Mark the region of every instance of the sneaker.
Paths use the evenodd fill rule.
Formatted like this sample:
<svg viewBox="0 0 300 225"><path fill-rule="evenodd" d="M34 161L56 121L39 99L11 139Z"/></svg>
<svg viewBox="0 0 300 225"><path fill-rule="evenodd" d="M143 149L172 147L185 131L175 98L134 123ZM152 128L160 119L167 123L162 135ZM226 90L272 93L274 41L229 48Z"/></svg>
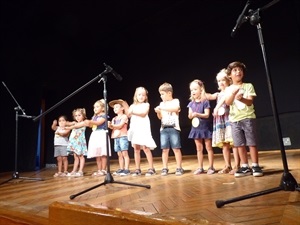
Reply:
<svg viewBox="0 0 300 225"><path fill-rule="evenodd" d="M156 174L156 172L154 168L150 168L149 170L148 168L147 174L146 172L145 176L151 176L155 174Z"/></svg>
<svg viewBox="0 0 300 225"><path fill-rule="evenodd" d="M165 176L169 174L168 173L169 169L167 168L163 168L161 172L161 176Z"/></svg>
<svg viewBox="0 0 300 225"><path fill-rule="evenodd" d="M253 166L252 169L252 173L254 177L258 177L263 176L263 172L261 168L262 167L257 166Z"/></svg>
<svg viewBox="0 0 300 225"><path fill-rule="evenodd" d="M122 174L123 170L124 169L119 169L112 174L114 175L120 175L121 172Z"/></svg>
<svg viewBox="0 0 300 225"><path fill-rule="evenodd" d="M241 177L249 175L251 175L251 171L249 167L243 167L239 168L235 173L234 176L237 177Z"/></svg>
<svg viewBox="0 0 300 225"><path fill-rule="evenodd" d="M193 174L196 175L200 175L198 174L204 173L204 169L202 168L197 168L194 172Z"/></svg>
<svg viewBox="0 0 300 225"><path fill-rule="evenodd" d="M105 170L101 170L101 172L105 175L107 175L107 171Z"/></svg>
<svg viewBox="0 0 300 225"><path fill-rule="evenodd" d="M184 171L183 168L176 168L175 176L176 175L178 176L183 175Z"/></svg>
<svg viewBox="0 0 300 225"><path fill-rule="evenodd" d="M141 174L141 170L140 169L136 169L132 174L132 176L140 176Z"/></svg>
<svg viewBox="0 0 300 225"><path fill-rule="evenodd" d="M209 175L211 175L215 173L216 172L214 168L213 167L209 167L211 168L208 168L207 173Z"/></svg>
<svg viewBox="0 0 300 225"><path fill-rule="evenodd" d="M118 174L121 176L126 176L130 174L130 170L123 169L125 170L121 170L123 171Z"/></svg>

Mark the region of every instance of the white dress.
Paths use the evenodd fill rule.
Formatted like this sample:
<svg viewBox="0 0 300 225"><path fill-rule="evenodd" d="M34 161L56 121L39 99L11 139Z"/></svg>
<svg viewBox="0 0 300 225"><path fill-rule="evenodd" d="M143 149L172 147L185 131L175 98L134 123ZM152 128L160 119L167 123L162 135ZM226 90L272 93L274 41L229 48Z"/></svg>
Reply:
<svg viewBox="0 0 300 225"><path fill-rule="evenodd" d="M148 116L142 117L134 115L132 115L130 119L130 124L128 132L128 140L133 144L149 147L152 150L156 148L157 146L153 138L152 137L151 129L150 120Z"/></svg>

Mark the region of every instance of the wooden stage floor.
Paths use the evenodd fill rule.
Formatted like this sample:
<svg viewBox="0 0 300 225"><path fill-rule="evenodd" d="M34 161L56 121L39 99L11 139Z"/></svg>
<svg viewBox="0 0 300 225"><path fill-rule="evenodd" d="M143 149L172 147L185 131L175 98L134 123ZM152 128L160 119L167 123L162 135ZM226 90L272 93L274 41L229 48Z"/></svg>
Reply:
<svg viewBox="0 0 300 225"><path fill-rule="evenodd" d="M105 209L142 216L156 220L172 221L176 224L252 224L258 225L263 224L282 224L286 225L300 224L300 191L280 190L266 194L260 194L249 198L228 203L227 201L238 197L256 193L279 187L283 173L283 167L281 151L259 151L260 163L264 171L264 177L254 177L250 176L239 178L227 174L199 175L192 175L197 166L196 156L183 156L184 176L175 176L174 172L176 166L174 158L170 157L169 161L170 175L161 177L160 172L162 168L161 158L155 158L156 175L149 177L142 176L136 177L129 176L125 177L114 176L114 181L142 185L150 185L150 188L117 183L109 183L101 186L106 177L91 177L92 172L97 168L94 162L86 164L84 177L66 177L54 178L53 174L57 171L55 167L32 172L20 173L20 177L42 178L43 181L19 179L4 182L11 178L11 173L0 174L0 217L13 219L28 222L24 224L51 225L49 218L49 206L54 203L60 203L75 207L79 205L91 208ZM300 149L285 150L290 174L300 184ZM223 169L223 159L221 154L215 154L215 169ZM117 160L110 160L111 173L118 168ZM96 188L70 199L70 196L96 186ZM142 163L142 169L144 173L148 166L144 157ZM217 199L226 202L223 206L218 208L216 204ZM205 155L204 165L206 170L208 164L207 155ZM131 170L134 171L134 162L131 158Z"/></svg>

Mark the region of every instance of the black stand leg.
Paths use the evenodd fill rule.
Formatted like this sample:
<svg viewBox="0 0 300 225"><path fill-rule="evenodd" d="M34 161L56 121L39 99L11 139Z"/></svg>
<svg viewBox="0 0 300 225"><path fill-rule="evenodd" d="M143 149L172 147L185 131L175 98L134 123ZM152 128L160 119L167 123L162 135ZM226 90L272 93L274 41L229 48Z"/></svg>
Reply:
<svg viewBox="0 0 300 225"><path fill-rule="evenodd" d="M5 87L9 93L16 103L18 105L14 109L16 113L15 117L16 121L15 128L15 168L14 173L13 173L11 178L1 183L0 184L1 185L6 183L12 180L16 179L33 180L40 181L44 180L40 178L20 177L19 175L18 168L18 123L19 117L30 118L34 118L31 116L26 115L24 111L14 97L7 86L6 86L4 82L1 83L5 86ZM20 116L19 111L22 111L23 114L21 115Z"/></svg>
<svg viewBox="0 0 300 225"><path fill-rule="evenodd" d="M268 194L271 193L284 190L287 191L293 191L297 190L300 191L299 186L293 176L289 173L283 173L283 174L280 185L277 187L249 194L242 196L241 196L226 200L217 200L215 203L218 209L219 208L220 208L226 204L227 204L255 197Z"/></svg>
<svg viewBox="0 0 300 225"><path fill-rule="evenodd" d="M226 200L217 200L215 203L218 208L230 203L251 198L283 190L286 191L296 191L294 190L300 191L300 186L292 175L289 171L286 156L285 150L282 138L282 133L281 133L279 117L277 112L277 108L276 103L273 92L271 76L270 76L266 53L264 46L264 43L262 31L260 23L259 11L264 10L279 1L277 0L273 0L273 1L260 9L255 11L249 10L250 15L248 16L240 15L245 17L243 21L250 19L250 23L257 26L258 34L263 56L265 67L267 78L269 91L276 128L277 133L281 151L281 154L284 170L281 181L279 186L274 188L250 194Z"/></svg>
<svg viewBox="0 0 300 225"><path fill-rule="evenodd" d="M115 181L112 176L110 170L110 157L109 159L110 151L109 153L110 146L109 141L108 130L106 130L106 139L107 157L107 173L104 182L101 183L85 190L78 193L70 196L70 199L73 199L78 196L94 189L103 185L109 184L111 183L115 183L133 186L144 187L148 189L152 188L151 187L150 185L145 185L130 183L118 181ZM103 82L104 87L103 91L103 95L105 103L105 113L106 117L108 119L107 98L106 80L107 81L106 73L104 70L104 72L101 77L102 77L100 81L102 80ZM105 64L104 65L106 66L106 70L110 69L111 70L113 69ZM105 125L106 123L106 129L108 128L108 121L106 118ZM110 72L112 71L107 71Z"/></svg>
<svg viewBox="0 0 300 225"><path fill-rule="evenodd" d="M76 194L70 196L70 199L74 199L76 197L92 190L103 185L109 184L111 183L115 183L127 185L133 186L144 187L148 189L152 188L151 187L150 185L145 185L130 183L119 181L115 181L112 176L111 173L107 173L106 177L105 178L104 182L101 183L87 189Z"/></svg>

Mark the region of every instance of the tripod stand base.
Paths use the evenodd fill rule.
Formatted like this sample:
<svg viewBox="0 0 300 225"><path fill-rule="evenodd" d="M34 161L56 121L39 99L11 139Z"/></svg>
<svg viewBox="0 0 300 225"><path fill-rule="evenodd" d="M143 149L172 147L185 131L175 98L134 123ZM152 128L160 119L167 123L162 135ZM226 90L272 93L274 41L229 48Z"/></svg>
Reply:
<svg viewBox="0 0 300 225"><path fill-rule="evenodd" d="M39 181L43 181L43 179L41 178L36 178L24 177L20 177L18 172L14 172L12 175L12 178L9 179L1 183L0 184L1 185L6 183L12 180L18 179L31 180Z"/></svg>
<svg viewBox="0 0 300 225"><path fill-rule="evenodd" d="M217 200L215 203L218 209L219 208L220 208L226 204L243 200L271 193L283 190L288 191L296 191L294 190L300 191L300 186L296 181L292 174L288 172L289 173L284 172L281 179L281 183L280 183L279 187L268 189L263 191L257 192L250 194L233 198L232 199L224 200Z"/></svg>
<svg viewBox="0 0 300 225"><path fill-rule="evenodd" d="M103 185L105 185L111 183L115 183L127 185L133 186L144 187L148 189L152 188L151 187L150 185L146 185L130 183L118 181L115 181L112 175L110 174L112 173L107 173L105 178L104 182L101 183L85 190L78 193L70 196L70 199L73 199L78 196L94 189Z"/></svg>

